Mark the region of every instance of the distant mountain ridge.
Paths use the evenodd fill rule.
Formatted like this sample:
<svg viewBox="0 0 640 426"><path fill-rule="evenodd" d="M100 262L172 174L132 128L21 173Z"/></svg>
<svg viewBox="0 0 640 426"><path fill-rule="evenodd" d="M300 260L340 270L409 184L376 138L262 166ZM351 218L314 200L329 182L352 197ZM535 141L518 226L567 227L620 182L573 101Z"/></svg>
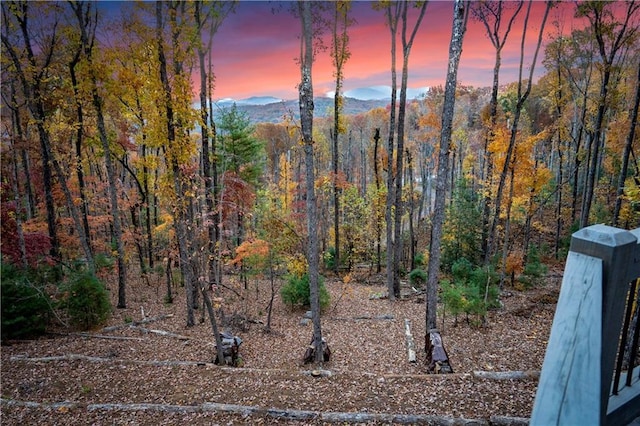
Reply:
<svg viewBox="0 0 640 426"><path fill-rule="evenodd" d="M283 121L285 116L293 116L295 120L299 120L299 105L298 100L282 100L272 97L254 97L243 100L237 101L230 99L224 99L216 102L214 106L214 119L219 118L221 110L229 108L235 103L238 110L246 113L251 123L254 124L267 122L272 123L278 123ZM343 112L346 115L356 115L380 107L384 108L390 103L390 99L374 99L366 100L344 97ZM333 113L334 99L329 97L316 97L314 100L314 115L317 117L325 117Z"/></svg>
<svg viewBox="0 0 640 426"><path fill-rule="evenodd" d="M219 117L219 110L230 107L235 104L238 109L246 113L253 124L264 122L277 123L283 121L284 115L293 115L295 119L299 119L299 111L298 100L285 100L271 96L254 96L245 99L235 100L231 98L220 99L215 103L218 107L218 111L214 111L214 118ZM344 92L344 114L351 115L363 113L375 108L389 106L391 97L391 86L379 85L352 89ZM333 112L334 92L329 92L323 97L316 97L314 114L318 117L325 117ZM413 99L423 97L429 91L429 87L421 87L419 88L407 88L407 99Z"/></svg>

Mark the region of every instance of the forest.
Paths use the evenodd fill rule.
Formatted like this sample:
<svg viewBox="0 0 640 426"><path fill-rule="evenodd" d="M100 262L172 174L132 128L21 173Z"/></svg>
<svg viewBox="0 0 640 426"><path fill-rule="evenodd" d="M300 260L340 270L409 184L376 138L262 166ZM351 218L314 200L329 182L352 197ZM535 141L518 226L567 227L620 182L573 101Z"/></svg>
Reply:
<svg viewBox="0 0 640 426"><path fill-rule="evenodd" d="M558 280L573 232L598 222L626 229L640 227L640 167L637 158L640 101L640 3L632 1L576 1L570 13L587 21L585 28L570 28L549 17L558 2L546 1L543 16L531 15L531 1L454 1L446 83L432 88L423 97L407 99L407 78L413 42L430 2L370 2L390 32L389 73L392 93L387 105L355 114L344 113L344 68L350 59L351 2L288 2L288 10L300 23L300 52L290 52L300 67L298 110L284 112L281 121L254 123L235 105L221 109L215 103L215 33L234 10L236 2L187 2L186 0L129 3L129 12L111 20L103 19L99 3L89 1L2 1L1 65L1 260L2 260L2 344L58 333L53 339L95 331L109 323L139 327L148 319L163 320L158 310L167 309L176 328L166 334L179 339L193 329L213 345L195 356L238 367L252 366L247 336L243 362L225 352L226 329L259 325L265 347L287 345L286 351L322 369L359 353L339 353L323 327L356 312L338 308L348 302L361 307L384 299L382 311L350 319L384 322L385 308L403 312L407 298L420 302L411 308L417 337L426 341L421 358L427 360L412 374L435 371L427 341L432 330L443 331L444 341L454 355L458 330L447 333L446 324L465 322L470 330L492 328L499 340L499 313L509 296L539 290ZM481 23L493 47L493 82L490 88L462 85L456 79L466 25L471 21ZM330 55L336 81L329 114L314 114L313 63L318 55ZM507 39L522 39L518 81L500 81L501 53ZM311 325L298 340L278 342L288 323L300 334L297 322L302 312ZM523 33L511 32L511 25L518 16L527 24ZM531 400L510 411L525 417ZM537 39L534 52L525 52L524 39ZM544 352L544 330L532 333ZM154 307L153 318L145 313L143 299ZM386 333L376 326L366 333ZM83 400L93 390L79 391ZM452 415L475 415L453 410Z"/></svg>

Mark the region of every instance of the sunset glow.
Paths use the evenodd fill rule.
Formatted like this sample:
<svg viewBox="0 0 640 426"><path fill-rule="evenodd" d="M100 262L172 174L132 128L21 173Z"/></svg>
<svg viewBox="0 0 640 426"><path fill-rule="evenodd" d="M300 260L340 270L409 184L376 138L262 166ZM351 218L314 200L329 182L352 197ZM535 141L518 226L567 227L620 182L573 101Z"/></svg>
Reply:
<svg viewBox="0 0 640 426"><path fill-rule="evenodd" d="M213 56L216 78L215 99L230 98L239 99L255 96L273 96L285 99L296 99L299 70L295 61L299 48L299 23L289 11L292 2L240 1L235 12L226 18L214 39ZM380 85L390 85L390 53L391 37L383 12L374 10L370 1L353 2L351 15L357 22L349 28L351 57L346 64L344 90ZM409 64L409 87L440 86L445 80L452 18L452 3L448 1L431 1L412 49ZM490 86L496 52L486 35L483 25L470 17L466 34L458 77L460 84L479 86ZM513 27L502 53L501 84L517 80L524 17L526 10L526 4ZM322 96L334 89L332 65L328 50L318 54L313 71L315 96ZM527 75L535 47L545 2L535 1L532 5L532 13L529 21L525 47L524 74ZM565 32L585 24L573 17L574 3L563 2L550 13L544 36L546 40L556 32L553 21L561 21ZM545 72L541 62L544 51L541 49L536 66L536 76ZM398 70L401 69L401 44L398 36ZM330 34L325 34L327 44L330 40Z"/></svg>

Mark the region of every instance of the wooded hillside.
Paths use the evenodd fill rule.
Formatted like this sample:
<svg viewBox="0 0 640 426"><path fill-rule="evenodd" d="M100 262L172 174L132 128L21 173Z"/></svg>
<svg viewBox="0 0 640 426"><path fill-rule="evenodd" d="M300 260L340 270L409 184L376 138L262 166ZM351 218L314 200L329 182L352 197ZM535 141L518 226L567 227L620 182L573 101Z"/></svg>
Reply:
<svg viewBox="0 0 640 426"><path fill-rule="evenodd" d="M406 100L406 67L398 71L399 82L386 106L350 114L338 89L331 106L313 102L312 61L301 61L300 99L294 113L284 113L278 122L254 123L240 107L216 110L212 38L235 4L171 1L130 5L131 12L107 23L92 2L2 2L2 201L3 339L42 331L51 324L87 328L103 322L113 306L88 305L104 299L104 283L118 296L115 308L127 308L132 293L156 279L166 283L158 296L171 304L173 282L182 283L186 300L185 325L194 326L198 309L207 309L214 334L218 338L216 318L226 303L220 292L234 273L246 282L253 276L269 278L272 302L286 285L301 287L311 271L311 307L323 274L346 279L361 268L385 274L389 299L400 296L400 280L423 292L429 275L439 277L433 303L440 300L453 315L468 314L484 324L506 287L521 289L534 287L548 264L563 261L571 231L598 222L631 229L640 225L640 187L638 119L640 96L640 2L578 2L573 12L591 23L577 30L552 18L529 17L530 2L516 2L503 9L502 2L457 3L462 32L453 27L452 40L461 43L467 19L484 23L496 52L493 87L469 87L449 80L456 95L445 103L447 86L432 87L423 99ZM349 2L334 2L333 9L313 3L309 27L301 32L334 48L314 53L332 55L335 64L348 60ZM541 37L551 33L550 43L538 45L531 64L523 60L533 52L521 52L520 81L500 82L500 52L505 38ZM423 46L411 43L412 21L405 1L375 4L403 58ZM25 310L36 314L25 317L19 307L6 309L26 294L45 296ZM519 14L531 20L527 34L509 33L509 20ZM436 239L441 254L436 271L426 271ZM443 207L442 229L432 233L436 206ZM285 302L299 303L297 294L284 292ZM533 80L533 70L544 68L543 77ZM448 128L444 117L448 106L452 112ZM273 302L263 314L270 319ZM446 138L449 149L439 151Z"/></svg>

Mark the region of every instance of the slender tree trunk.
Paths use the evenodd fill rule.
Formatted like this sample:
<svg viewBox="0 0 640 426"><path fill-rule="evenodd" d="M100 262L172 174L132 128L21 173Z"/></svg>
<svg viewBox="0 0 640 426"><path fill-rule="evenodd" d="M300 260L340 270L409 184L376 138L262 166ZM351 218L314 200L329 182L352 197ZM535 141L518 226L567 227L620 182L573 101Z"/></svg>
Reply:
<svg viewBox="0 0 640 426"><path fill-rule="evenodd" d="M607 108L609 90L613 90L610 84L615 84L616 79L611 79L616 58L627 42L628 37L638 30L633 26L632 17L640 8L640 4L636 2L626 2L626 12L622 21L612 30L606 19L607 14L602 11L607 6L594 2L588 2L583 5L585 9L579 10L582 16L586 16L589 20L597 42L603 72L598 103L598 110L593 129L594 136L593 141L593 154L589 164L585 192L584 204L581 211L580 228L588 225L595 187L596 177L600 164L600 150L604 144L604 121ZM611 37L611 43L607 43L606 39Z"/></svg>
<svg viewBox="0 0 640 426"><path fill-rule="evenodd" d="M23 69L20 57L11 41L3 34L2 41L8 52L20 80L30 113L35 120L39 138L43 173L43 183L47 216L47 223L49 238L51 243L50 256L58 262L60 258L60 244L57 232L55 205L53 194L53 180L51 167L50 140L45 125L46 116L42 93L42 73L36 72L39 68L36 61L32 46L31 36L28 25L29 12L28 14L29 3L25 2L17 5L17 10L11 12L18 22L19 27L22 34L27 60L33 76L32 80L27 80L27 75ZM43 66L48 66L53 54L56 41L55 25L49 46L43 46L48 62ZM3 5L3 12L8 9L8 5Z"/></svg>
<svg viewBox="0 0 640 426"><path fill-rule="evenodd" d="M506 208L505 217L505 223L504 238L502 252L502 265L500 274L499 287L502 291L506 276L506 270L509 248L509 242L511 230L511 211L513 202L514 186L515 157L510 168L509 195ZM485 302L486 304L486 297Z"/></svg>
<svg viewBox="0 0 640 426"><path fill-rule="evenodd" d="M323 348L320 313L319 292L319 262L317 226L317 209L315 197L315 179L313 141L313 117L314 107L312 77L313 49L313 37L311 3L307 1L298 1L302 31L300 64L301 62L301 82L299 86L299 100L300 106L301 128L304 146L306 174L306 199L307 215L308 249L307 255L310 292L310 300L314 330L313 337L315 348L315 361L319 364L323 362Z"/></svg>
<svg viewBox="0 0 640 426"><path fill-rule="evenodd" d="M195 326L194 303L194 296L193 291L195 284L194 272L189 253L190 246L186 224L186 204L182 202L174 207L174 223L179 252L180 266L184 282L187 301L187 326ZM164 51L164 45L162 35L163 22L162 13L163 1L156 1L156 33L158 48L158 56L160 72L160 79L164 90L167 127L167 138L168 146L172 147L176 142L176 126L172 101L171 89L167 72L167 63ZM182 175L175 153L170 153L169 163L173 174L175 195L183 194Z"/></svg>
<svg viewBox="0 0 640 426"><path fill-rule="evenodd" d="M22 167L24 174L24 191L26 195L25 204L25 213L28 220L35 216L34 200L30 176L30 170L27 150L22 147L25 145L25 140L22 127L22 122L20 114L20 109L17 102L15 84L14 80L9 81L10 91L11 105L8 106L11 111L13 134L13 146L15 157L14 161L17 168L18 162L17 152L19 152ZM20 178L16 181L19 190L20 184ZM19 204L15 208L20 209Z"/></svg>
<svg viewBox="0 0 640 426"><path fill-rule="evenodd" d="M216 235L215 230L217 226L213 219L215 209L213 195L213 180L211 174L211 165L209 143L210 139L209 130L209 120L207 104L207 84L209 77L206 71L205 55L206 53L202 45L199 45L197 50L198 56L200 76L200 104L201 124L202 164L205 188L205 215L208 220L205 221L208 235L207 249L208 247L207 265L209 286L213 286L217 284L216 279L216 260L215 253ZM195 2L195 19L197 28L201 39L202 35L203 25L201 13L202 4L199 2ZM210 51L210 42L207 51Z"/></svg>
<svg viewBox="0 0 640 426"><path fill-rule="evenodd" d="M387 191L385 217L386 229L386 251L387 255L386 262L386 280L389 300L395 301L395 291L396 267L394 264L395 250L395 246L398 242L393 239L394 235L393 228L393 207L395 199L395 180L397 176L394 170L393 164L395 143L396 119L396 108L397 84L396 61L397 27L402 5L402 2L391 2L387 7L386 13L391 36L391 97L389 131L387 149Z"/></svg>
<svg viewBox="0 0 640 426"><path fill-rule="evenodd" d="M505 183L512 158L514 154L518 127L522 109L531 89L534 69L541 44L545 25L552 3L547 0L545 11L540 28L536 47L530 70L526 88L523 93L522 88L523 80L522 76L524 55L524 45L526 34L526 30L530 13L532 1L530 0L527 10L525 18L523 35L521 44L520 65L520 69L518 85L518 96L510 132L510 139L505 158L505 162L500 175L498 186L496 193L495 210L489 235L488 250L489 259L495 254L497 224L500 219L501 207Z"/></svg>
<svg viewBox="0 0 640 426"><path fill-rule="evenodd" d="M610 74L609 67L605 66L605 70L603 79L600 88L599 102L598 109L593 136L590 140L591 153L588 165L587 177L585 185L584 200L581 211L580 222L580 228L588 226L590 213L593 200L593 195L595 187L596 176L598 172L598 166L600 159L600 149L603 142L602 133L602 129L606 107L607 97L609 89Z"/></svg>
<svg viewBox="0 0 640 426"><path fill-rule="evenodd" d="M380 139L380 129L376 127L374 135L374 172L376 189L375 208L375 217L376 239L376 272L381 273L381 249L382 229L381 218L379 214L380 212L379 196L381 187L379 166L378 151Z"/></svg>
<svg viewBox="0 0 640 426"><path fill-rule="evenodd" d="M88 247L91 251L90 230L88 220L88 205L86 197L86 192L82 162L82 150L84 135L84 115L82 103L80 98L78 82L76 74L76 67L80 58L81 49L79 48L73 58L69 65L70 74L74 95L76 106L76 116L77 114L75 149L76 172L81 202L80 209L82 220Z"/></svg>
<svg viewBox="0 0 640 426"><path fill-rule="evenodd" d="M393 290L396 297L400 297L400 283L399 278L403 247L401 222L404 210L402 201L403 185L404 150L406 106L407 100L407 89L409 68L408 68L410 52L417 32L424 16L429 1L424 1L420 7L420 11L416 22L408 38L407 35L407 22L408 18L407 14L409 2L403 2L401 19L402 23L402 40L403 58L397 128L398 128L396 158L396 167L395 194L394 207L395 211L394 222L394 265Z"/></svg>
<svg viewBox="0 0 640 426"><path fill-rule="evenodd" d="M499 73L501 65L501 53L516 18L522 9L523 1L519 0L516 4L513 14L509 18L504 34L500 34L503 21L504 6L507 2L499 1L484 1L471 4L473 16L483 24L487 35L495 50L492 89L489 106L490 110L488 128L485 134L483 150L483 163L482 172L484 173L483 184L485 196L482 202L482 226L481 249L485 265L491 260L488 252L492 195L493 183L493 160L489 145L494 136L494 131L497 119L499 80Z"/></svg>
<svg viewBox="0 0 640 426"><path fill-rule="evenodd" d="M338 163L339 163L338 156L339 113L338 111L340 107L338 98L340 89L338 83L336 83L336 90L334 106L336 111L334 115L334 129L332 133L333 147L333 190L334 218L334 242L335 248L334 267L334 271L338 276L340 267L340 232L339 219L340 215L339 192L337 181L339 168Z"/></svg>
<svg viewBox="0 0 640 426"><path fill-rule="evenodd" d="M639 63L636 85L636 91L634 104L630 116L630 126L625 145L622 158L622 165L617 185L617 189L612 222L613 226L618 226L618 224L625 184L628 172L629 160L635 138L635 133L638 120L638 114L640 103L640 65Z"/></svg>
<svg viewBox="0 0 640 426"><path fill-rule="evenodd" d="M414 226L414 214L415 210L414 193L414 182L413 175L412 158L411 154L407 149L407 161L409 181L410 194L409 195L409 234L410 248L409 253L410 269L411 271L415 269L415 251L417 242L415 237Z"/></svg>
<svg viewBox="0 0 640 426"><path fill-rule="evenodd" d="M121 219L118 204L117 184L103 112L103 100L98 91L97 77L94 66L92 53L97 22L97 13L91 13L91 3L79 2L71 6L75 13L78 21L81 38L81 45L88 64L92 101L96 114L98 132L103 150L109 185L109 194L114 236L116 241L118 272L118 308L126 308L126 272L124 246L122 239L122 230Z"/></svg>
<svg viewBox="0 0 640 426"><path fill-rule="evenodd" d="M19 121L16 117L19 115L19 108L11 106L12 118L12 124L13 128L11 146L10 152L11 151L13 163L13 179L11 179L12 189L14 193L14 199L16 211L15 214L16 225L18 237L18 245L20 253L20 262L25 269L28 265L28 262L22 222L22 211L20 198L19 184L18 186L19 179L17 149L15 149L17 139L19 138L17 128ZM13 105L17 105L14 102Z"/></svg>
<svg viewBox="0 0 640 426"><path fill-rule="evenodd" d="M437 299L441 258L441 242L445 211L445 206L449 161L449 149L451 141L453 119L455 106L455 95L457 83L457 72L461 54L464 34L466 30L469 3L462 0L455 0L453 8L453 19L452 32L449 50L449 60L445 90L439 151L436 187L436 195L432 227L429 258L427 276L428 274L426 305L426 322L425 339L429 339L429 332L437 327Z"/></svg>

